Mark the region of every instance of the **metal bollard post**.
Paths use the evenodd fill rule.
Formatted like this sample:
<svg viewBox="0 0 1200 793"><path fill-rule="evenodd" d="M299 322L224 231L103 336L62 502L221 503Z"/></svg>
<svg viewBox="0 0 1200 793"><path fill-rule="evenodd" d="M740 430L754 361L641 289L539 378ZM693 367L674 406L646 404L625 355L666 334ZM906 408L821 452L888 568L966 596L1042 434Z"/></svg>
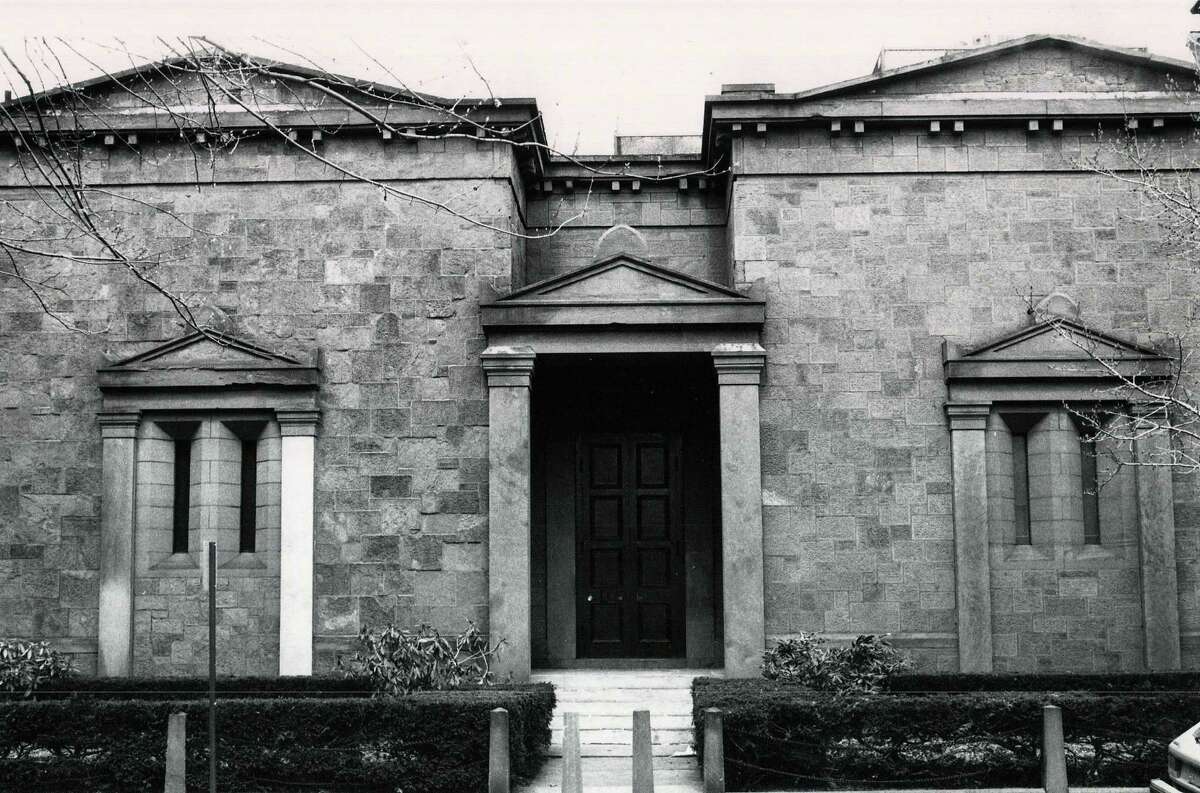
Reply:
<svg viewBox="0 0 1200 793"><path fill-rule="evenodd" d="M185 793L186 775L186 711L169 714L167 734L166 763L164 793Z"/></svg>
<svg viewBox="0 0 1200 793"><path fill-rule="evenodd" d="M704 710L703 731L704 762L703 767L704 793L725 793L725 774L723 748L723 713L717 708L708 708Z"/></svg>
<svg viewBox="0 0 1200 793"><path fill-rule="evenodd" d="M637 710L633 712L632 753L632 793L653 793L654 787L652 749L652 738L650 720L650 710Z"/></svg>
<svg viewBox="0 0 1200 793"><path fill-rule="evenodd" d="M488 793L509 793L510 786L509 725L508 713L506 709L497 708L490 711L489 772Z"/></svg>
<svg viewBox="0 0 1200 793"><path fill-rule="evenodd" d="M566 793L582 793L582 780L581 753L579 729L579 717L577 713L564 713L563 754L563 770L561 792Z"/></svg>
<svg viewBox="0 0 1200 793"><path fill-rule="evenodd" d="M1068 793L1068 789L1061 708L1053 705L1045 705L1043 709L1043 740L1042 745L1043 787L1046 793Z"/></svg>

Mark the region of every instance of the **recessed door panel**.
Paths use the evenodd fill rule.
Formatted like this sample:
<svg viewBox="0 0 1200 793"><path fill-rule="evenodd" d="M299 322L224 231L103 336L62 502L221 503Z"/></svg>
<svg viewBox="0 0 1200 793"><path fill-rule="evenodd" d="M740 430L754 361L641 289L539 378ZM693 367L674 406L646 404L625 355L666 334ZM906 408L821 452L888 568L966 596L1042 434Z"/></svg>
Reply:
<svg viewBox="0 0 1200 793"><path fill-rule="evenodd" d="M579 493L577 499L577 652L580 657L682 657L684 653L684 566L679 466L679 437L663 434L590 435L581 437L577 448Z"/></svg>

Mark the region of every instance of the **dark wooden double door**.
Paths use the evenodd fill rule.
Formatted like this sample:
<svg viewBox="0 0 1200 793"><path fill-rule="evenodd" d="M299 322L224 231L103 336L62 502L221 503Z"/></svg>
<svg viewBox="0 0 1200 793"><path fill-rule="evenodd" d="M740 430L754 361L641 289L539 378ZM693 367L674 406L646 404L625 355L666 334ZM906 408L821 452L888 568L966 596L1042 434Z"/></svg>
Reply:
<svg viewBox="0 0 1200 793"><path fill-rule="evenodd" d="M679 436L669 433L611 433L582 435L578 442L576 541L577 653L580 658L662 658L684 656L685 582Z"/></svg>

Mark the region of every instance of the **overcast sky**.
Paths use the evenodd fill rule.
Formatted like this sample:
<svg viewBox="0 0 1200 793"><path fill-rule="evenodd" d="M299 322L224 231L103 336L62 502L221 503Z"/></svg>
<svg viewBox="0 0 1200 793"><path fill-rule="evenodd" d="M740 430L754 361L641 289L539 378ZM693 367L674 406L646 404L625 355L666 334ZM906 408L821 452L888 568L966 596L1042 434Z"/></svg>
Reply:
<svg viewBox="0 0 1200 793"><path fill-rule="evenodd" d="M611 153L613 134L699 134L703 98L728 82L775 82L779 91L794 91L870 73L880 48L960 47L986 35L994 42L1035 32L1068 33L1119 46L1146 47L1158 54L1187 58L1187 31L1200 28L1200 18L1189 15L1191 0L827 0L688 2L372 2L296 0L141 0L5 0L0 45L19 59L27 37L66 37L110 69L129 66L128 57L109 50L119 40L138 56L159 57L165 50L154 38L204 33L223 45L298 63L295 51L334 71L387 81L373 56L415 88L446 96L487 95L476 69L497 96L532 96L538 100L551 141L560 149L582 153Z"/></svg>

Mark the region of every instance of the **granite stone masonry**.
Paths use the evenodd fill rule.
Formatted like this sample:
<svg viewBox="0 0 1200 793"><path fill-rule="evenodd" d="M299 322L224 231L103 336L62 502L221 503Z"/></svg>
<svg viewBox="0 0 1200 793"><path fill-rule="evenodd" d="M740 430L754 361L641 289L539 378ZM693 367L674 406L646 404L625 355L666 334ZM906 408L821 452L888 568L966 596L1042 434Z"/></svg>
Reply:
<svg viewBox="0 0 1200 793"><path fill-rule="evenodd" d="M1200 105L1191 64L1063 36L1031 36L789 95L768 82L730 86L705 100L701 136L620 138L617 157L562 157L495 139L447 137L387 142L373 121L342 112L319 145L327 164L265 133L215 154L201 180L176 131L155 130L128 95L114 105L139 132L138 146L87 145L89 182L123 196L125 234L148 249L173 251L153 272L212 326L209 336L185 328L167 302L118 268L59 261L71 289L50 308L91 333L69 333L39 306L19 280L0 275L0 637L44 638L102 674L183 675L204 671L207 651L204 545L217 542L218 671L241 674L327 674L364 626L429 624L448 632L473 624L504 646L497 671L522 679L539 667L722 666L730 676L753 675L765 643L810 630L837 641L886 632L927 671L1121 671L1200 667L1200 487L1194 474L1117 466L1079 427L1080 406L1102 404L1139 418L1151 410L1029 310L1040 303L1157 383L1174 377L1174 357L1200 341L1193 321L1200 275L1134 188L1088 166L1121 167L1111 141L1132 128L1159 163L1191 175L1200 155L1192 119ZM11 137L30 133L4 128L0 151L0 224L49 215ZM502 100L506 128L546 142L533 100ZM1130 452L1145 461L1172 441L1150 432ZM434 106L405 124L453 122ZM429 201L387 197L371 179ZM316 128L287 117L304 142Z"/></svg>

